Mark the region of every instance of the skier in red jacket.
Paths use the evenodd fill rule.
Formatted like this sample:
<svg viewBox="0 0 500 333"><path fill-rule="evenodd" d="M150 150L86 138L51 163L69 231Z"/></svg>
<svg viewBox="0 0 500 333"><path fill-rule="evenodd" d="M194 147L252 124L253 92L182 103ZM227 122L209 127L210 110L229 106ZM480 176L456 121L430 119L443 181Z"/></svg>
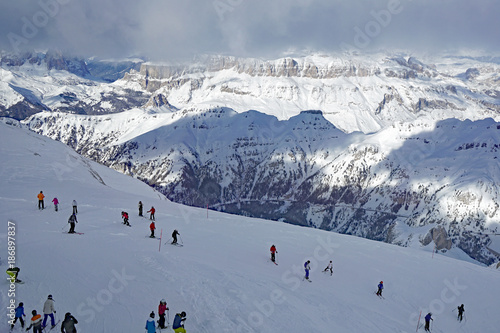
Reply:
<svg viewBox="0 0 500 333"><path fill-rule="evenodd" d="M155 208L152 206L150 210L146 213L150 213L150 220L155 220L155 215L154 217L155 212Z"/></svg>
<svg viewBox="0 0 500 333"><path fill-rule="evenodd" d="M274 262L275 262L275 255L277 252L275 245L273 244L270 249L271 255L271 261Z"/></svg>
<svg viewBox="0 0 500 333"><path fill-rule="evenodd" d="M165 311L167 311L170 309L167 307L167 303L165 299L162 299L159 304L158 309L159 316L160 318L158 322L160 329L162 329L166 328L165 323Z"/></svg>
<svg viewBox="0 0 500 333"><path fill-rule="evenodd" d="M122 211L123 224L130 226L129 222L128 219L129 221L129 216L127 212Z"/></svg>
<svg viewBox="0 0 500 333"><path fill-rule="evenodd" d="M150 238L155 238L154 232L155 228L155 223L153 220L151 224L150 223L150 227L151 233Z"/></svg>

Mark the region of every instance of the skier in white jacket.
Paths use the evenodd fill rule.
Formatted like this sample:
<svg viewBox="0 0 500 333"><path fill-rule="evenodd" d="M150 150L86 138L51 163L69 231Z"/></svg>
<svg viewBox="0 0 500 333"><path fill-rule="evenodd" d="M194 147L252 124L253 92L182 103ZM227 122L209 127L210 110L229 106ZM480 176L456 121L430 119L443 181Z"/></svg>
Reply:
<svg viewBox="0 0 500 333"><path fill-rule="evenodd" d="M44 317L43 323L42 326L44 329L46 326L47 318L50 317L51 319L51 324L53 328L55 325L55 321L54 314L56 313L54 305L54 301L52 297L52 295L48 295L48 299L45 301L43 309Z"/></svg>

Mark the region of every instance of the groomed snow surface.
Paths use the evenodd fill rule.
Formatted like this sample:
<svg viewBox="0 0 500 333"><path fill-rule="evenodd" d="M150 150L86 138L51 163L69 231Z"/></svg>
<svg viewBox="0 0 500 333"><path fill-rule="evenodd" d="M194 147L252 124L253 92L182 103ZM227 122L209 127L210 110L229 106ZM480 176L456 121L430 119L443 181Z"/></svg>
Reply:
<svg viewBox="0 0 500 333"><path fill-rule="evenodd" d="M9 301L24 302L28 321L33 308L40 313L48 294L53 294L58 318L70 311L78 320L78 332L143 332L149 313L157 310L160 299L165 298L170 308L169 317L171 323L176 312L186 311L187 315L185 326L188 332L361 332L415 332L420 311L433 313L432 332L497 332L500 325L498 310L500 291L499 272L491 268L445 257L420 249L403 248L374 241L276 222L228 215L174 204L141 182L84 159L64 145L19 128L0 123L0 213L4 228L0 230L1 270L7 270L7 221L15 223L16 263L21 269L19 277L26 283L16 285L13 294L6 278L0 288L3 318L7 318ZM156 218L157 235L163 230L160 252L158 240L149 238L149 219L137 217L139 199L147 211L152 205L157 209ZM67 234L72 199L79 201L77 230L85 235ZM184 247L166 244L174 228L179 229ZM303 263L311 259L311 284L303 280ZM461 324L456 319L456 307L464 303L466 318ZM36 196L42 189L45 195L45 210L38 211ZM276 244L278 267L269 261L269 247ZM121 224L120 214L124 210L130 213L131 228ZM385 284L384 299L378 298L374 293L380 280ZM321 272L330 260L334 263L334 276ZM60 210L55 213L51 201L56 196L60 202ZM8 322L3 319L0 332L8 332ZM21 331L18 322L15 330Z"/></svg>

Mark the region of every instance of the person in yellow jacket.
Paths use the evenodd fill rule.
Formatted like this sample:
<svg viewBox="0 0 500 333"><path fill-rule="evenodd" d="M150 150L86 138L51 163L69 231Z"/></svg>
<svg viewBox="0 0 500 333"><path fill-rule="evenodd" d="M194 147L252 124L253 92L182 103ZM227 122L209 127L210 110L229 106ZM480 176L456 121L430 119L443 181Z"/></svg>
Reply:
<svg viewBox="0 0 500 333"><path fill-rule="evenodd" d="M45 197L43 193L43 191L39 191L41 192L37 195L38 201L39 199L38 204L38 208L40 209L44 209L44 200L43 200Z"/></svg>

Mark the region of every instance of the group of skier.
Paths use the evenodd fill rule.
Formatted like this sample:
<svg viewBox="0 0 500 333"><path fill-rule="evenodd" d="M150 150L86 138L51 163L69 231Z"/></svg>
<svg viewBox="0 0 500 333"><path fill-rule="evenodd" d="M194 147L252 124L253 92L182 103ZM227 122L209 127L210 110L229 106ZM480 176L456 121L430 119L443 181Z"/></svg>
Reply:
<svg viewBox="0 0 500 333"><path fill-rule="evenodd" d="M42 322L42 315L38 314L36 310L32 310L32 316L30 321L30 325L26 328L26 332L32 328L33 328L33 333L42 333L42 330L46 327L47 321L50 317L51 323L50 329L54 329L58 322L55 321L55 316L56 312L54 302L52 295L48 295L48 297L43 306L43 311L44 317ZM75 317L73 317L69 312L65 314L65 318L61 324L61 333L78 333L75 326L78 322ZM26 317L24 310L24 305L21 301L18 306L15 310L15 318L12 320L10 329L13 330L18 319L22 327L24 330L25 323L23 317Z"/></svg>
<svg viewBox="0 0 500 333"><path fill-rule="evenodd" d="M76 200L72 200L72 213L69 218L68 222L70 225L70 229L68 233L75 233L75 229L76 223L78 223L76 216L78 212ZM41 190L40 192L37 196L38 200L38 206L39 210L41 210L45 209L44 204L44 200L45 196ZM54 208L56 212L59 210L59 201L57 197L54 197L52 201L54 205Z"/></svg>
<svg viewBox="0 0 500 333"><path fill-rule="evenodd" d="M304 280L311 282L309 278L310 266L310 260L308 260L303 264L305 272ZM430 323L432 319L432 313L429 313L424 317L425 321L425 331L430 332ZM270 249L271 255L271 261L276 264L276 255L278 252L275 245L273 244ZM462 321L464 312L464 304L461 304L458 308L458 315L457 320ZM377 287L378 289L376 295L383 298L382 293L384 288L383 281L380 281ZM333 263L331 259L327 266L322 272L326 272L330 271L330 276L334 275L333 274Z"/></svg>
<svg viewBox="0 0 500 333"><path fill-rule="evenodd" d="M153 205L151 208L147 213L150 213L150 220L155 220L155 215L154 217L155 211L155 209ZM143 204L140 200L138 204L139 216L143 217Z"/></svg>
<svg viewBox="0 0 500 333"><path fill-rule="evenodd" d="M39 191L41 192L37 195L38 201L38 209L41 210L45 209L44 204L44 200L45 196L43 193L43 191ZM59 201L57 197L54 197L52 201L53 202L55 211L58 211L59 205ZM73 200L72 203L73 210L73 214L77 215L77 204L76 200Z"/></svg>
<svg viewBox="0 0 500 333"><path fill-rule="evenodd" d="M155 219L155 212L156 210L153 205L150 210L147 211L147 213L150 213L150 218L151 222L149 226L150 234L149 238L156 238L155 233L156 228ZM130 226L129 219L129 215L127 212L123 211L122 210L121 215L123 220L123 224ZM172 233L172 240L171 244L176 245L178 244L177 236L181 234L175 229ZM138 204L139 216L143 217L143 204L140 200Z"/></svg>
<svg viewBox="0 0 500 333"><path fill-rule="evenodd" d="M145 328L148 333L156 333L158 329L166 329L170 323L167 317L167 324L165 316L168 315L169 308L167 307L167 303L165 299L162 299L158 307L159 320L155 324L155 315L154 311L151 312L149 317L146 322ZM177 333L186 333L183 322L186 320L186 314L184 311L176 314L172 325L172 329Z"/></svg>
<svg viewBox="0 0 500 333"><path fill-rule="evenodd" d="M270 248L271 257L271 261L277 265L276 259L276 255L278 252L276 246L273 244ZM308 260L304 263L303 267L304 265L305 274L304 279L310 281L309 279L310 265L310 260ZM327 266L323 271L324 272L330 271L330 274L332 277L333 273L333 263L331 259L329 263Z"/></svg>

